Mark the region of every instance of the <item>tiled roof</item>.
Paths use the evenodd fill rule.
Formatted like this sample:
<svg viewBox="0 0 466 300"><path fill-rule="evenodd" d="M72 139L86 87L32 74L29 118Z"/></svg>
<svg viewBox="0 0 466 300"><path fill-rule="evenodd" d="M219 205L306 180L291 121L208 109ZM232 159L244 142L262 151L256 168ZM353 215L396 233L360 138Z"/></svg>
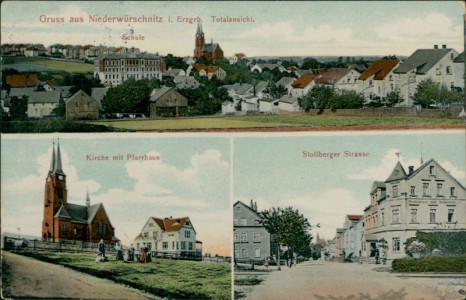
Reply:
<svg viewBox="0 0 466 300"><path fill-rule="evenodd" d="M285 102L283 103L293 104L297 102L298 100L297 98L293 97L290 95L286 95L282 96L279 100L279 102Z"/></svg>
<svg viewBox="0 0 466 300"><path fill-rule="evenodd" d="M292 85L293 88L304 88L310 84L311 82L317 78L317 76L313 74L304 74L300 76Z"/></svg>
<svg viewBox="0 0 466 300"><path fill-rule="evenodd" d="M17 97L28 96L28 97L34 92L34 88L11 88L9 93L9 97Z"/></svg>
<svg viewBox="0 0 466 300"><path fill-rule="evenodd" d="M151 94L150 99L152 102L156 101L162 96L170 90L172 89L169 87L164 86L158 89L154 89Z"/></svg>
<svg viewBox="0 0 466 300"><path fill-rule="evenodd" d="M199 86L199 83L194 77L190 76L175 76L174 79L175 84L178 89L193 88L195 88Z"/></svg>
<svg viewBox="0 0 466 300"><path fill-rule="evenodd" d="M358 221L364 216L362 215L347 215L348 220L354 221Z"/></svg>
<svg viewBox="0 0 466 300"><path fill-rule="evenodd" d="M277 80L276 86L283 85L281 86L285 87L293 83L296 79L293 77L282 77L278 82Z"/></svg>
<svg viewBox="0 0 466 300"><path fill-rule="evenodd" d="M456 57L454 58L453 62L456 63L464 63L464 51Z"/></svg>
<svg viewBox="0 0 466 300"><path fill-rule="evenodd" d="M259 81L261 82L257 83L255 89L256 93L261 92L267 88L268 86L268 81Z"/></svg>
<svg viewBox="0 0 466 300"><path fill-rule="evenodd" d="M416 68L417 69L416 74L426 74L437 62L452 50L447 48L443 48L441 49L418 49L392 72L397 73L406 73Z"/></svg>
<svg viewBox="0 0 466 300"><path fill-rule="evenodd" d="M367 69L360 75L358 79L361 80L365 80L374 75L374 80L383 80L392 69L395 68L400 61L397 59L390 59L388 60L380 60L376 61Z"/></svg>
<svg viewBox="0 0 466 300"><path fill-rule="evenodd" d="M28 75L23 75L19 74L17 75L7 75L6 78L6 84L10 85L12 87L33 87L37 85L38 83L38 78L36 74Z"/></svg>
<svg viewBox="0 0 466 300"><path fill-rule="evenodd" d="M242 95L251 90L252 90L253 85L249 84L244 83L244 84L239 83L235 83L232 85L228 85L222 86L228 90L233 90L236 94L241 95Z"/></svg>
<svg viewBox="0 0 466 300"><path fill-rule="evenodd" d="M207 43L209 44L204 44L202 48L202 51L210 53L214 53L219 46L219 44L215 43Z"/></svg>
<svg viewBox="0 0 466 300"><path fill-rule="evenodd" d="M91 97L98 101L100 103L108 91L110 89L106 87L93 87L91 91Z"/></svg>
<svg viewBox="0 0 466 300"><path fill-rule="evenodd" d="M349 68L332 68L327 70L321 75L321 76L315 79L316 84L317 83L324 84L332 84L337 82L346 75L353 69Z"/></svg>
<svg viewBox="0 0 466 300"><path fill-rule="evenodd" d="M48 92L42 91L36 92L38 91L33 91L30 95L28 99L28 103L54 103L58 104L61 97L61 92L59 91L52 91Z"/></svg>
<svg viewBox="0 0 466 300"><path fill-rule="evenodd" d="M405 179L407 175L403 167L400 162L398 162L395 167L392 171L390 175L387 179L386 182L394 181L395 180Z"/></svg>
<svg viewBox="0 0 466 300"><path fill-rule="evenodd" d="M189 219L188 217L176 218L166 218L162 219L154 217L152 217L152 218L162 230L167 231L173 232L174 231L178 231L182 229L182 228Z"/></svg>

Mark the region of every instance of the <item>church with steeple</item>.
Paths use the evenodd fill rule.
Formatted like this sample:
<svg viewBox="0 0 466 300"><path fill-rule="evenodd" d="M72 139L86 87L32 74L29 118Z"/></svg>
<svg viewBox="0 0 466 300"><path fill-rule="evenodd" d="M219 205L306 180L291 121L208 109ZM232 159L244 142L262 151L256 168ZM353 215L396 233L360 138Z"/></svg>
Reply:
<svg viewBox="0 0 466 300"><path fill-rule="evenodd" d="M210 43L205 43L205 39L204 34L201 23L198 23L195 40L195 44L194 55L195 58L199 58L203 57L210 61L223 58L224 56L223 51L218 43L213 43L213 41Z"/></svg>
<svg viewBox="0 0 466 300"><path fill-rule="evenodd" d="M68 203L67 177L63 169L59 142L55 148L55 143L53 143L52 156L49 170L45 182L44 205L44 213L42 225L42 236L43 240L54 242L66 240L70 240L88 242L99 242L102 238L107 245L119 240L115 238L113 227L102 203L91 204L90 196L88 191L84 205Z"/></svg>

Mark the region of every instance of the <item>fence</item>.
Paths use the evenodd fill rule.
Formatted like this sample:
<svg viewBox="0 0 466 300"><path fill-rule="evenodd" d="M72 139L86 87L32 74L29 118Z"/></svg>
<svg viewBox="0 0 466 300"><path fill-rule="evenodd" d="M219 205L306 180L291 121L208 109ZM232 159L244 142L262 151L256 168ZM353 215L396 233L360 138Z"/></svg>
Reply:
<svg viewBox="0 0 466 300"><path fill-rule="evenodd" d="M26 239L10 237L5 236L3 242L3 246L5 250L22 251L28 250L29 251L44 251L57 252L80 253L98 253L98 243L94 243L78 241L66 241L52 242L34 239L35 240L30 240ZM106 244L106 253L116 253L114 247Z"/></svg>

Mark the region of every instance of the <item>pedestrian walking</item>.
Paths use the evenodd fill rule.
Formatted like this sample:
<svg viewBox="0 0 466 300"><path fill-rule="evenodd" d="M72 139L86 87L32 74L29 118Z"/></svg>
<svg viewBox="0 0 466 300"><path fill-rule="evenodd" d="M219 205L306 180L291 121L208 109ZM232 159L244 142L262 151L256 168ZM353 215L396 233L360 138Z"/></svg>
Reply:
<svg viewBox="0 0 466 300"><path fill-rule="evenodd" d="M116 260L119 261L123 261L123 253L121 245L117 242L115 246L116 254Z"/></svg>
<svg viewBox="0 0 466 300"><path fill-rule="evenodd" d="M377 247L375 250L375 254L376 264L379 264L379 251Z"/></svg>

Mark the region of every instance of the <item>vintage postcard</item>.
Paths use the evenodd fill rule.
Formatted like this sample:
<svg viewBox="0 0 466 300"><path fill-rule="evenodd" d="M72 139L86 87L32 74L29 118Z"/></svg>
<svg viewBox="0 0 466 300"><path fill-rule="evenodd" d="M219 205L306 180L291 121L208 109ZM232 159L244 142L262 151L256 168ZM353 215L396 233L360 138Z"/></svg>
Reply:
<svg viewBox="0 0 466 300"><path fill-rule="evenodd" d="M2 297L9 299L285 299L461 299L465 298L464 242L466 238L464 49L466 26L464 1L447 1L4 1L1 5L1 205Z"/></svg>

